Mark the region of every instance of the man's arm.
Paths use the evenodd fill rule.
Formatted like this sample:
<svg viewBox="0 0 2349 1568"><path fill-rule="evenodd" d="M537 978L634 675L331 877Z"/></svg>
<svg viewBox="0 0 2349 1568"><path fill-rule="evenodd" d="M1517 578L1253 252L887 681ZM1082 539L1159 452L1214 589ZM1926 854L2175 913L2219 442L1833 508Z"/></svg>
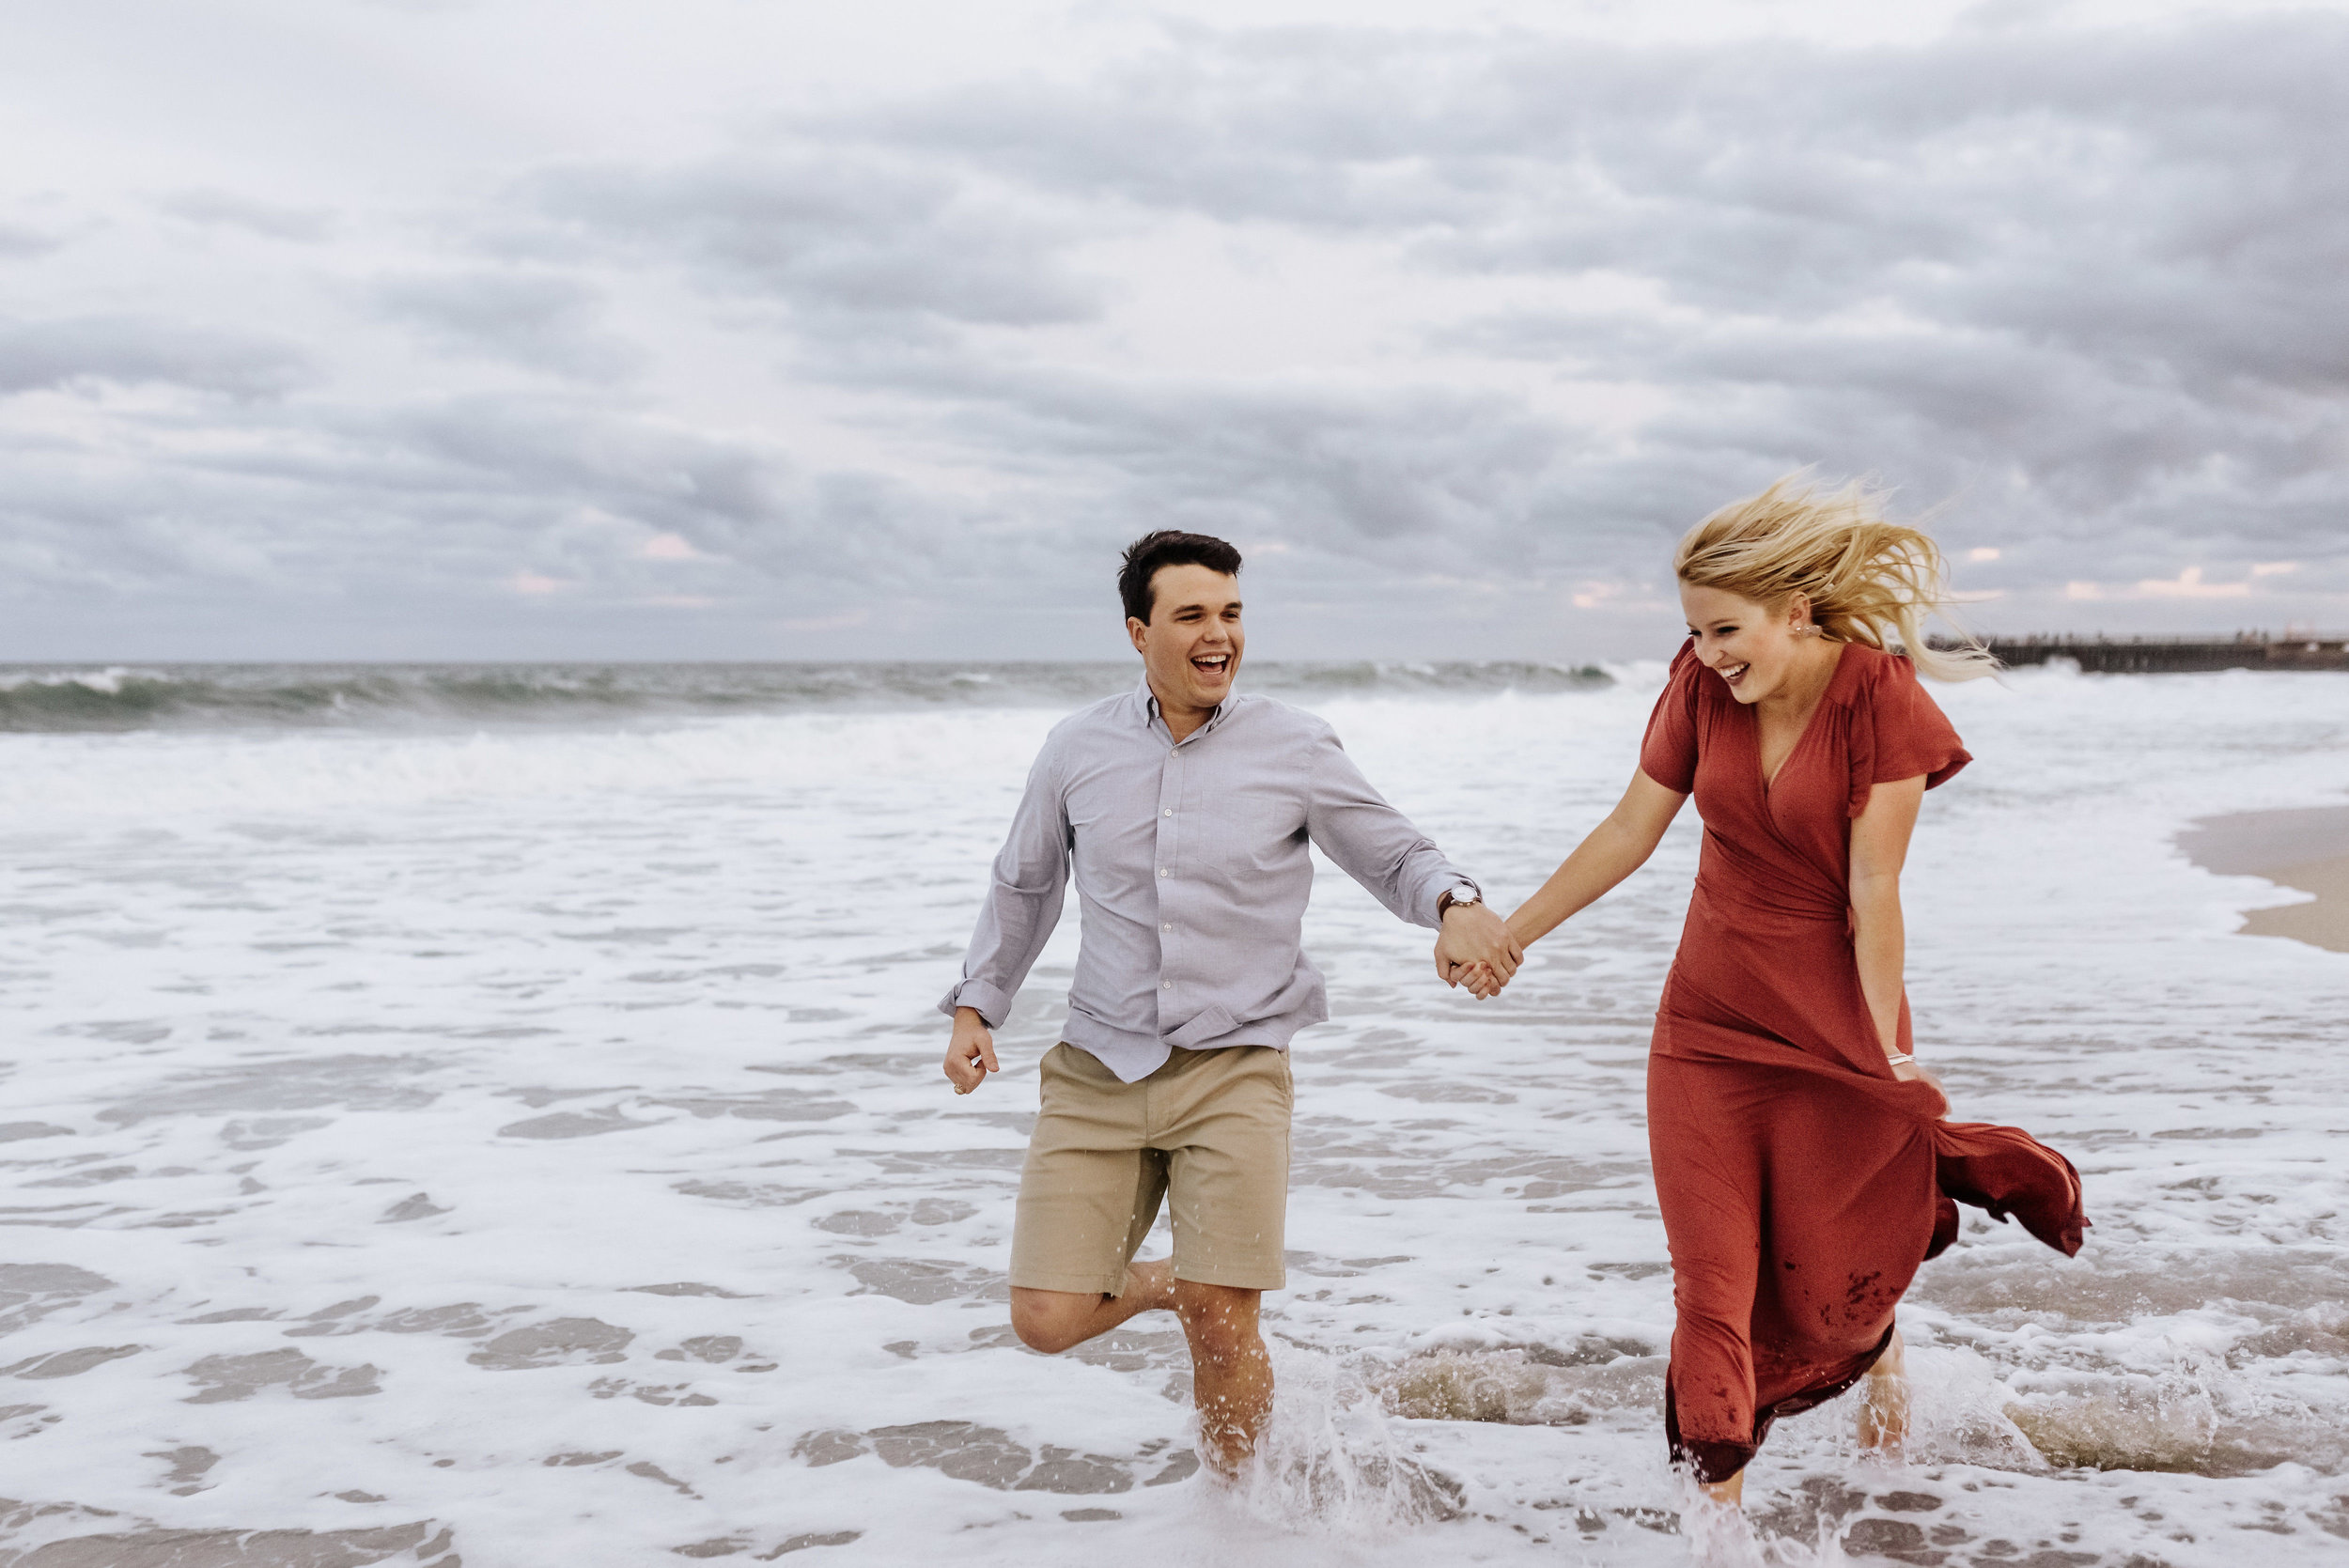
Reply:
<svg viewBox="0 0 2349 1568"><path fill-rule="evenodd" d="M1050 744L1032 769L1007 839L993 864L989 888L966 958L962 978L941 1000L939 1009L956 1019L944 1069L958 1093L967 1094L997 1068L990 1031L1003 1023L1013 1001L1060 918L1069 870L1069 829Z"/></svg>
<svg viewBox="0 0 2349 1568"><path fill-rule="evenodd" d="M1460 984L1481 963L1504 985L1523 956L1502 920L1481 902L1442 908L1446 894L1464 890L1482 895L1475 882L1450 863L1439 849L1369 784L1331 732L1325 729L1315 742L1307 827L1312 839L1337 864L1401 919L1440 931L1437 951L1438 973L1449 985ZM1470 984L1479 996L1492 993Z"/></svg>

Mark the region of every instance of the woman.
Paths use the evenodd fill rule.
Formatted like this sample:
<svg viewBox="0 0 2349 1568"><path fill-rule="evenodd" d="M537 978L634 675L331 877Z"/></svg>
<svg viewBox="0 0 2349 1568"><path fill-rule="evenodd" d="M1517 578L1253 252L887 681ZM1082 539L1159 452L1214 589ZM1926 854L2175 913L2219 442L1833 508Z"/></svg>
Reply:
<svg viewBox="0 0 2349 1568"><path fill-rule="evenodd" d="M1796 475L1714 515L1682 539L1673 565L1690 630L1650 720L1636 774L1619 804L1508 923L1528 947L1639 868L1691 792L1706 825L1698 877L1654 1032L1647 1093L1652 1157L1673 1269L1676 1315L1664 1411L1671 1452L1718 1502L1738 1503L1743 1471L1776 1418L1814 1406L1869 1376L1861 1442L1890 1450L1906 1435L1906 1392L1894 1310L1917 1268L1955 1236L1954 1197L2018 1219L2067 1256L2081 1245L2080 1185L2069 1162L2015 1129L1943 1121L1948 1103L1912 1060L1899 876L1922 796L1971 760L1916 675L1964 679L1996 668L1983 653L1932 650L1920 622L1944 600L1938 551L1923 533L1888 521L1861 486L1822 494Z"/></svg>

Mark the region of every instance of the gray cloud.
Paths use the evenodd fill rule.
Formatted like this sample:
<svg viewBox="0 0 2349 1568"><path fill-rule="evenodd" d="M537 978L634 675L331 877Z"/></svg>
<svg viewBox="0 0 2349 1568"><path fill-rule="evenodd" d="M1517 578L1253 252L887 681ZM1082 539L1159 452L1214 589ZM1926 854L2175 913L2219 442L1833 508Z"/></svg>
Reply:
<svg viewBox="0 0 2349 1568"><path fill-rule="evenodd" d="M739 290L787 303L808 319L904 316L963 323L1028 326L1088 319L1098 308L1095 287L1070 271L1057 253L1071 236L1019 206L989 198L936 170L897 158L829 155L742 157L669 168L581 167L541 173L528 183L523 196L573 238L602 249L678 256Z"/></svg>
<svg viewBox="0 0 2349 1568"><path fill-rule="evenodd" d="M1961 577L2043 618L2072 579L2116 585L2296 561L2261 582L2330 619L2349 587L2343 423L2349 326L2333 303L2349 253L2337 83L2349 71L2349 23L2300 15L2105 32L1987 25L1915 47L1598 45L1529 34L1191 29L1091 75L1003 81L769 122L723 157L564 163L507 179L493 204L428 213L397 260L366 255L322 214L209 194L172 197L174 215L321 245L218 248L309 285L451 351L563 378L461 398L319 371L276 336L108 314L0 326L0 392L159 381L235 398L108 411L103 428L0 430L12 478L0 548L15 580L129 597L360 596L495 636L520 614L572 616L581 651L685 601L798 624L873 618L868 653L1000 649L1005 603L1022 626L1098 613L1110 552L1143 528L1174 523L1231 534L1289 598L1408 607L1408 622L1332 613L1326 650L1357 652L1398 628L1453 652L1464 616L1494 624L1490 651L1555 650L1569 593L1604 606L1657 590L1668 541L1698 515L1799 463L1891 480L1956 549L1997 547ZM1425 283L1409 319L1354 323L1379 349L1248 373L1144 344L1173 308L1214 328L1219 297L1116 256L1136 237L1357 264ZM615 331L615 300L667 299L681 279L701 312L655 374L628 379L661 316ZM673 396L700 353L766 405ZM2126 614L2232 620L2238 604L2170 598ZM772 651L750 634L711 651Z"/></svg>
<svg viewBox="0 0 2349 1568"><path fill-rule="evenodd" d="M283 204L216 190L188 190L160 197L155 205L167 214L198 225L232 227L272 239L303 243L317 243L332 238L337 226L334 212L320 209Z"/></svg>
<svg viewBox="0 0 2349 1568"><path fill-rule="evenodd" d="M2349 368L2349 319L2330 304L2349 249L2349 179L2336 157L2349 23L2299 15L2105 33L1987 32L1919 48L1848 50L1793 45L1638 49L1510 38L1304 33L1190 38L1088 85L972 90L823 123L827 132L928 153L1051 194L1399 241L1431 271L1493 277L1612 273L1649 281L1667 308L1486 317L1439 334L1434 346L1534 362L1575 379L1673 389L1674 407L1641 431L1647 458L1583 459L1554 487L1523 489L1516 521L1604 538L1614 505L1627 505L1627 544L1799 461L1887 473L1927 496L1955 495L1958 531L2006 537L2047 531L2076 539L2066 570L2174 560L2180 551L2342 551L2340 401ZM1389 528L1381 508L1358 502L1351 515L1370 542ZM1646 475L1636 497L1617 491L1626 472ZM1255 414L1237 396L1228 417L1241 427ZM1392 495L1365 465L1362 494Z"/></svg>
<svg viewBox="0 0 2349 1568"><path fill-rule="evenodd" d="M46 231L24 225L0 221L0 258L23 258L44 256L59 248L64 242L61 239Z"/></svg>
<svg viewBox="0 0 2349 1568"><path fill-rule="evenodd" d="M624 378L641 367L646 357L640 349L602 328L604 313L600 291L571 277L476 270L457 273L398 277L380 282L374 295L382 314L417 329L439 346L573 378Z"/></svg>
<svg viewBox="0 0 2349 1568"><path fill-rule="evenodd" d="M175 443L176 422L161 418L135 427L145 461L91 475L91 451L54 438L0 439L12 486L0 504L0 553L10 592L95 592L143 601L192 593L226 601L250 593L315 606L360 597L378 605L436 606L442 617L509 619L525 604L622 616L672 597L747 604L764 613L817 613L860 594L942 592L998 569L1038 566L1033 539L990 544L983 509L948 510L908 488L864 473L805 471L770 444L704 436L580 397L497 396L417 400L388 406L279 405L234 443ZM646 549L659 536L683 541L688 551Z"/></svg>
<svg viewBox="0 0 2349 1568"><path fill-rule="evenodd" d="M308 380L312 370L305 355L281 340L250 333L192 326L169 320L130 316L88 316L30 322L0 322L0 394L68 389L97 383L163 383L243 398L277 396Z"/></svg>
<svg viewBox="0 0 2349 1568"><path fill-rule="evenodd" d="M1045 453L1087 474L1104 533L1137 533L1150 526L1198 526L1341 550L1360 545L1400 561L1425 558L1431 545L1494 539L1525 515L1546 472L1574 455L1575 437L1528 413L1515 399L1425 389L1278 388L1196 380L1135 383L1055 370L965 365L959 375L935 366L924 383L929 396L954 407L941 423L975 449Z"/></svg>

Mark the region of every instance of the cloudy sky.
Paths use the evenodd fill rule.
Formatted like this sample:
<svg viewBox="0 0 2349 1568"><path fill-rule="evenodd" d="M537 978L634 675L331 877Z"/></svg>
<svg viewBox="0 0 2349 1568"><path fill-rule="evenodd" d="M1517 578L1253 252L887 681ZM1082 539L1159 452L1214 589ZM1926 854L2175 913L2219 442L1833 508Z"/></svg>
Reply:
<svg viewBox="0 0 2349 1568"><path fill-rule="evenodd" d="M1936 525L1983 629L2146 631L2349 624L2348 6L1577 0L27 0L0 9L0 659L1097 657L1121 647L1109 581L1117 547L1147 527L1197 526L1243 545L1257 655L1604 658L1670 646L1669 543L1695 518L1793 467L1876 474Z"/></svg>

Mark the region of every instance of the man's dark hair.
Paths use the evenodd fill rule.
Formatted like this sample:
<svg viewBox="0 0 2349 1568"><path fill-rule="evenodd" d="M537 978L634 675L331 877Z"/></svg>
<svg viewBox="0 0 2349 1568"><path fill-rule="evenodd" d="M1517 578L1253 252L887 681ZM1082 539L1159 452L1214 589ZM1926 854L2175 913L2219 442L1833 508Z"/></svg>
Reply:
<svg viewBox="0 0 2349 1568"><path fill-rule="evenodd" d="M1127 616L1148 623L1154 610L1153 576L1159 569L1169 566L1198 565L1221 574L1237 576L1241 568L1241 554L1232 544L1211 536L1163 529L1143 536L1126 549L1118 577L1118 588Z"/></svg>

